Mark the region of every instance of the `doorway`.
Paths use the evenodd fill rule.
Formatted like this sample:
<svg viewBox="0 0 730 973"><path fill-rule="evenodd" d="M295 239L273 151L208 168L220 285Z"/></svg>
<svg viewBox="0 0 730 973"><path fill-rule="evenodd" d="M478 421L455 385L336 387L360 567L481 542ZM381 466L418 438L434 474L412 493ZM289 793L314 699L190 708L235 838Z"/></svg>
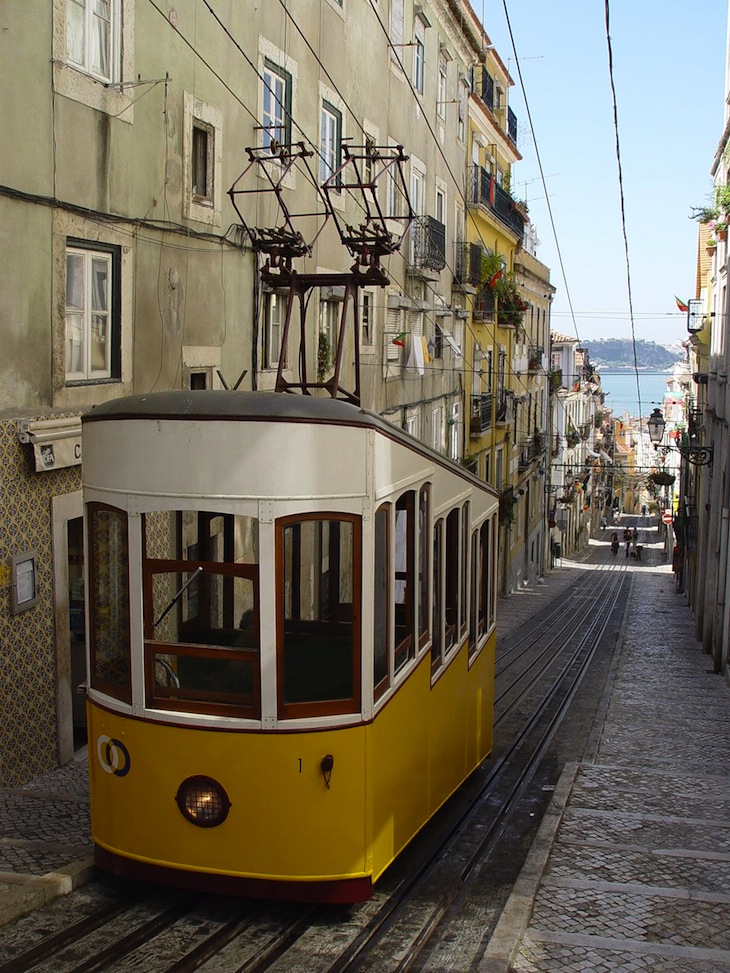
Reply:
<svg viewBox="0 0 730 973"><path fill-rule="evenodd" d="M87 744L86 715L86 694L77 690L86 682L86 665L82 493L76 492L52 498L53 565L54 615L55 621L57 738L59 764L63 765L73 760L75 754Z"/></svg>

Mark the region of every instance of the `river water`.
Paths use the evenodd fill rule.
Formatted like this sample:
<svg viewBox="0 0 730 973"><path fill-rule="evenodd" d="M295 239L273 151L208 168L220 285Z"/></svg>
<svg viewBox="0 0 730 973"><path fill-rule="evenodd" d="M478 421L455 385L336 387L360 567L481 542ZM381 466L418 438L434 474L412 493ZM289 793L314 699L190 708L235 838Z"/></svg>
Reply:
<svg viewBox="0 0 730 973"><path fill-rule="evenodd" d="M637 388L637 376L634 371L614 372L599 369L602 390L606 396L605 406L611 409L615 418L620 418L626 411L631 417L648 416L655 407L661 407L664 395L667 390L666 381L671 378L672 372L638 372L638 378L641 400L641 411L639 407L639 394Z"/></svg>

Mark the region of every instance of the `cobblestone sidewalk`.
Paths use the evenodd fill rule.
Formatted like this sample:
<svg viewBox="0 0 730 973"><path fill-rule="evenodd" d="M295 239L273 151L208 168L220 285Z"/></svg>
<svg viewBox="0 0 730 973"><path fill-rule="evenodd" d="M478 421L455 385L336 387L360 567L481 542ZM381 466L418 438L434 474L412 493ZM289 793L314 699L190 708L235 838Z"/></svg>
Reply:
<svg viewBox="0 0 730 973"><path fill-rule="evenodd" d="M675 594L674 577L657 542L643 565L635 567L626 629L595 762L567 766L521 875L483 958L479 973L708 973L730 973L730 690L721 677L712 673L709 660L694 637L693 619L682 597ZM595 549L590 559L600 559L602 553Z"/></svg>

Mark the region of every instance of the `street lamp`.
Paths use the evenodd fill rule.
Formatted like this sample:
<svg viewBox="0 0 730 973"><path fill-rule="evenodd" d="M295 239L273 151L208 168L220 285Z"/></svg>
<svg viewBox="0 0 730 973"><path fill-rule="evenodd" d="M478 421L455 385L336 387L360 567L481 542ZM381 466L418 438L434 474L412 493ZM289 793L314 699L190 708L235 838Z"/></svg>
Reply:
<svg viewBox="0 0 730 973"><path fill-rule="evenodd" d="M656 407L647 422L650 440L656 450L666 456L672 451L676 451L691 464L700 466L711 465L713 461L714 448L710 446L693 445L665 446L660 445L666 426L666 422L660 409Z"/></svg>

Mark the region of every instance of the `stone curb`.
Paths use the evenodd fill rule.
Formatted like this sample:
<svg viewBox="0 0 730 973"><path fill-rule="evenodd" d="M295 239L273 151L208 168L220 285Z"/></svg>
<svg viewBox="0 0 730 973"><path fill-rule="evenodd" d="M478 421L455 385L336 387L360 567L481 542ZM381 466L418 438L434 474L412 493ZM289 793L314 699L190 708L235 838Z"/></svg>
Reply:
<svg viewBox="0 0 730 973"><path fill-rule="evenodd" d="M564 768L521 871L487 946L486 950L478 967L478 973L510 973L512 960L519 947L530 920L537 890L554 843L580 764L570 762Z"/></svg>
<svg viewBox="0 0 730 973"><path fill-rule="evenodd" d="M32 876L8 872L0 872L0 927L56 899L93 880L98 874L92 853L59 869L41 876Z"/></svg>

